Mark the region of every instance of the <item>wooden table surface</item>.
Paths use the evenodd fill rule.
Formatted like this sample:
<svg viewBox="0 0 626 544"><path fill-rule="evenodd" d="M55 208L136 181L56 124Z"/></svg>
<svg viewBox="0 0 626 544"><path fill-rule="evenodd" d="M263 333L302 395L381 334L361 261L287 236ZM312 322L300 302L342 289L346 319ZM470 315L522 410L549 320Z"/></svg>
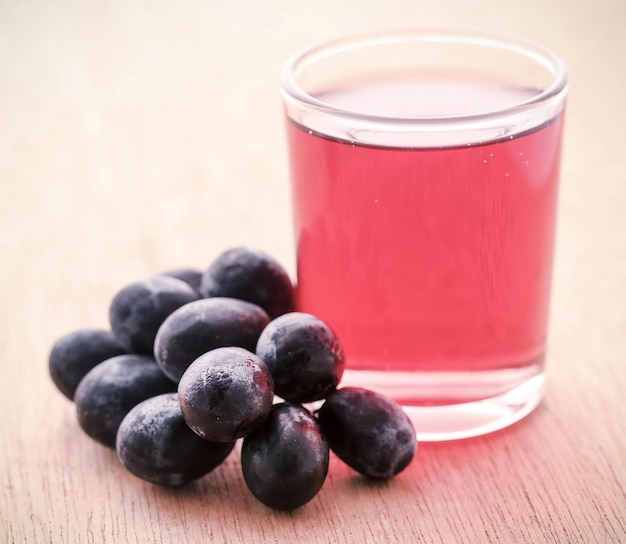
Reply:
<svg viewBox="0 0 626 544"><path fill-rule="evenodd" d="M228 2L154 1L60 2L0 0L0 541L32 543L354 542L495 543L626 543L626 170L624 163L626 72L626 1L529 0L525 2L393 0L389 3L361 0L298 2L280 0ZM332 456L328 478L319 496L291 514L272 511L254 499L243 482L236 453L211 474L178 491L160 488L134 478L119 465L114 452L95 443L79 430L73 405L54 388L47 370L48 349L59 336L82 327L107 327L108 302L121 285L180 265L204 268L221 249L242 243L268 251L295 272L285 145L278 82L279 69L290 54L313 41L355 32L413 27L445 27L496 30L529 36L550 46L564 57L571 71L550 331L547 398L528 419L490 436L446 443L422 444L411 467L387 484L370 485Z"/></svg>

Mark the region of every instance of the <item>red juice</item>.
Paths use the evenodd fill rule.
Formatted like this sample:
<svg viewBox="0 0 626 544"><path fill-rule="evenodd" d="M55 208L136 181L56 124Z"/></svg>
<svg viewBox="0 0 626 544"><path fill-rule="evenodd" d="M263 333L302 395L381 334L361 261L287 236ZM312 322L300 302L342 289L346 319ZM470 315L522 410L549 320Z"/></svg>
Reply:
<svg viewBox="0 0 626 544"><path fill-rule="evenodd" d="M552 265L562 121L562 114L538 127L490 141L459 145L414 148L369 144L322 133L289 121L288 130L297 251L298 309L318 316L332 326L344 346L347 364L343 385L357 384L381 391L408 406L446 405L471 402L502 395L543 372ZM417 103L436 110L436 117L458 113L440 107L453 103L462 110L502 106L538 91L477 86L436 82L424 90ZM334 104L353 104L382 115L424 115L415 109L416 81L406 86L387 83L326 93L323 99ZM458 101L449 99L451 90Z"/></svg>

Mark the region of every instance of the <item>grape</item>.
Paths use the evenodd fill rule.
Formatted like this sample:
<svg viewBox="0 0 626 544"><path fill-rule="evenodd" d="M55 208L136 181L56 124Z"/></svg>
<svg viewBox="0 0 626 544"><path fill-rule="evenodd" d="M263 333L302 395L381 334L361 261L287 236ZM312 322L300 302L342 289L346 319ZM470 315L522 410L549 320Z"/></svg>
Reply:
<svg viewBox="0 0 626 544"><path fill-rule="evenodd" d="M235 346L242 347L250 351L254 351L258 337L269 322L269 317L259 306L245 301L231 298L216 297L192 302L181 307L168 316L157 332L154 348L154 354L157 362L167 376L178 382L189 365L197 358L206 352L219 347Z"/></svg>
<svg viewBox="0 0 626 544"><path fill-rule="evenodd" d="M176 392L152 397L136 405L122 420L117 434L116 447L118 457L127 470L136 476L152 483L171 486L178 486L205 475L222 463L233 449L235 442L210 442L203 439L191 430L185 423Z"/></svg>
<svg viewBox="0 0 626 544"><path fill-rule="evenodd" d="M87 373L78 386L74 396L79 424L90 437L108 447L115 448L115 437L121 421L132 408L140 402L154 396L176 391L176 385L164 375L154 360L148 356L133 354L115 356L99 364Z"/></svg>
<svg viewBox="0 0 626 544"><path fill-rule="evenodd" d="M109 317L112 330L117 339L127 351L149 355L153 354L153 344L158 329L163 322L172 312L185 304L196 300L201 297L194 289L181 280L166 276L156 276L151 278L129 284L120 290L114 297L110 306Z"/></svg>
<svg viewBox="0 0 626 544"><path fill-rule="evenodd" d="M202 271L190 268L178 268L180 269L169 270L160 274L166 276L175 278L180 280L186 283L199 293L202 279Z"/></svg>
<svg viewBox="0 0 626 544"><path fill-rule="evenodd" d="M278 262L268 255L260 251L244 247L237 247L225 251L218 256L204 273L200 291L206 297L230 297L245 300L261 306L271 318L295 310L293 285L288 275Z"/></svg>
<svg viewBox="0 0 626 544"><path fill-rule="evenodd" d="M242 437L241 462L244 479L251 493L267 507L289 511L305 505L320 492L328 472L330 450L353 469L372 479L389 479L406 468L418 449L414 427L400 406L383 395L357 387L338 388L345 366L343 349L332 329L315 315L295 311L294 287L284 269L266 253L240 246L221 253L204 272L189 268L174 269L127 285L114 296L109 309L110 331L84 328L57 339L49 354L49 369L53 382L65 396L74 400L79 426L94 440L116 450L121 464L136 477L159 485L180 486L214 470L230 455L238 439ZM316 416L301 404L324 400Z"/></svg>
<svg viewBox="0 0 626 544"><path fill-rule="evenodd" d="M318 412L318 421L332 451L349 466L368 477L375 479L387 479L397 474L407 467L416 453L417 443L415 430L412 423L400 405L384 395L358 387L344 387L333 392L326 400Z"/></svg>
<svg viewBox="0 0 626 544"><path fill-rule="evenodd" d="M241 463L245 482L253 495L265 505L275 509L285 510L298 508L311 500L320 490L328 473L329 448L314 417L303 406L287 403L281 403L273 406L271 413L263 424L253 433L244 439L241 454Z"/></svg>
<svg viewBox="0 0 626 544"><path fill-rule="evenodd" d="M257 344L256 353L267 365L274 381L276 394L285 400L303 403L310 402L324 398L334 391L339 383L344 370L344 354L338 339L328 325L313 315L297 312L290 312L275 319L262 331Z"/></svg>
<svg viewBox="0 0 626 544"><path fill-rule="evenodd" d="M57 340L50 351L48 364L50 375L54 384L68 399L73 400L76 388L84 376L94 367L105 360L115 356L124 354L125 350L114 337L111 331L98 329L80 329L67 334Z"/></svg>
<svg viewBox="0 0 626 544"><path fill-rule="evenodd" d="M209 351L194 361L183 374L178 386L179 398L185 419L190 427L203 438L213 441L229 441L245 436L259 426L269 413L273 400L273 384L271 376L265 364L254 354L242 348L236 347L223 347Z"/></svg>

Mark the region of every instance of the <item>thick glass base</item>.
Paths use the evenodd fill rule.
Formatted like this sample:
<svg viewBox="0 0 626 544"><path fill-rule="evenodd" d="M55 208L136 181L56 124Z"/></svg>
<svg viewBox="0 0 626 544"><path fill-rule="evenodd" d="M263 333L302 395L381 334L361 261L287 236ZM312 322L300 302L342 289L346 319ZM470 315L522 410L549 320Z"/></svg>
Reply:
<svg viewBox="0 0 626 544"><path fill-rule="evenodd" d="M483 435L506 427L518 421L530 413L543 399L545 384L545 375L542 367L534 366L523 369L501 370L488 373L454 373L454 380L444 373L396 373L347 370L342 380L342 386L358 386L372 389L391 397L402 405L414 424L419 441L429 442L453 440ZM515 384L504 389L504 384Z"/></svg>

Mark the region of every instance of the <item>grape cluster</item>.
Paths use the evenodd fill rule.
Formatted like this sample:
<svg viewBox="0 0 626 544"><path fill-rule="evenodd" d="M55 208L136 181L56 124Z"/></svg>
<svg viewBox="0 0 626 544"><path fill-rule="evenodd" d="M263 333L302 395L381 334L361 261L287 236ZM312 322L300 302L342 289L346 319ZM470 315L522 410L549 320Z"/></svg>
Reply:
<svg viewBox="0 0 626 544"><path fill-rule="evenodd" d="M390 399L372 391L353 387L339 387L345 366L343 348L331 328L316 316L296 311L293 284L280 264L264 252L239 246L222 252L204 272L188 269L174 270L124 286L113 298L109 311L110 330L82 329L63 336L53 345L49 357L49 373L58 390L75 403L79 425L93 439L116 450L120 462L132 474L157 485L179 486L209 473L228 457L239 438L243 440L240 459L244 480L252 494L268 507L284 510L300 507L315 497L327 477L330 450L357 472L374 479L388 479L402 471L412 460L418 447L414 427L400 406ZM310 403L322 403L316 411Z"/></svg>

